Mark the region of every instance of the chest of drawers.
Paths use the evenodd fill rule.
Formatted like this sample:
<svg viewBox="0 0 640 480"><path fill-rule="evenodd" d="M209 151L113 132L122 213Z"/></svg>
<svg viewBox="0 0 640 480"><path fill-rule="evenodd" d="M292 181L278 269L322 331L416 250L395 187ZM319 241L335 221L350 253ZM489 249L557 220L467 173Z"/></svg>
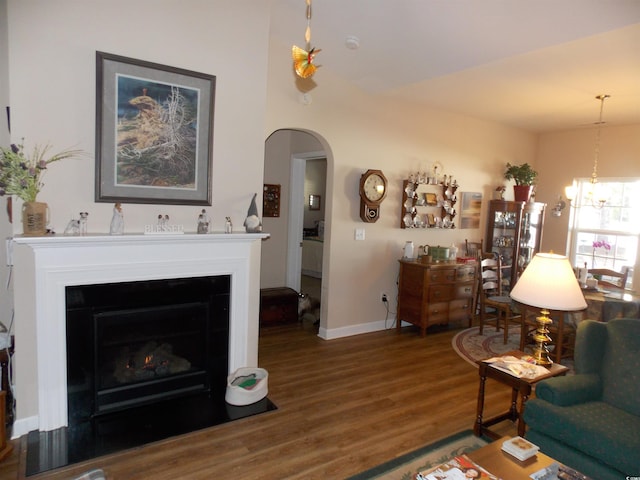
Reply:
<svg viewBox="0 0 640 480"><path fill-rule="evenodd" d="M419 327L422 336L426 335L426 330L430 325L439 324L446 324L452 321L466 320L470 322L472 317L473 300L475 295L477 264L459 264L454 262L432 263L425 264L415 261L400 260L399 288L397 312L397 329L400 331L402 321L410 323Z"/></svg>

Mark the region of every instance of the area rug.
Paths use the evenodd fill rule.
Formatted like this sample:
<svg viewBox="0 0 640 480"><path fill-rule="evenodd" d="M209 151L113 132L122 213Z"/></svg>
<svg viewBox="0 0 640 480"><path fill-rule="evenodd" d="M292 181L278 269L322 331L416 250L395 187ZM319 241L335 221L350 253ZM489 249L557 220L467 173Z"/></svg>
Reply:
<svg viewBox="0 0 640 480"><path fill-rule="evenodd" d="M456 334L452 340L452 347L460 357L477 368L477 361L505 354L507 352L520 349L520 331L518 327L511 328L508 337L508 341L504 345L504 335L503 331L496 332L495 327L492 326L484 328L483 336L479 334L479 327L473 327L462 331ZM569 375L573 375L573 359L564 357L560 363L569 368ZM524 352L532 353L529 346L525 346ZM553 352L553 346L551 345L549 350Z"/></svg>
<svg viewBox="0 0 640 480"><path fill-rule="evenodd" d="M483 336L479 334L479 327L473 327L459 332L452 340L452 346L459 356L476 367L478 360L499 356L509 351L515 350L519 350L520 342L520 329L515 327L509 329L508 341L504 345L504 332L501 330L497 333L494 326L484 328Z"/></svg>
<svg viewBox="0 0 640 480"><path fill-rule="evenodd" d="M348 480L414 480L417 473L422 470L439 465L455 456L470 452L489 444L487 440L474 436L472 430L467 430L425 446L349 478Z"/></svg>

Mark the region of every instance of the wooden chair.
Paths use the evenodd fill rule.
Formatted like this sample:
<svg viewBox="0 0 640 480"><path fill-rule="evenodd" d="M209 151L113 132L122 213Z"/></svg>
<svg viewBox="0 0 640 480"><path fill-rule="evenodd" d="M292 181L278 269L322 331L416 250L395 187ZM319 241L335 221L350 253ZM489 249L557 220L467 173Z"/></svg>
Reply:
<svg viewBox="0 0 640 480"><path fill-rule="evenodd" d="M629 266L623 266L621 273L610 269L602 268L589 269L588 273L598 277L598 284L602 286L610 288L623 289L626 287L627 280L629 272Z"/></svg>
<svg viewBox="0 0 640 480"><path fill-rule="evenodd" d="M478 242L469 242L469 241L465 239L465 255L468 257L472 257L476 258L479 256L482 251L482 239Z"/></svg>
<svg viewBox="0 0 640 480"><path fill-rule="evenodd" d="M480 260L479 283L479 332L482 336L485 324L495 324L497 332L502 327L504 330L504 345L508 340L508 331L510 323L520 323L520 315L515 313L512 309L512 303L511 298L507 295L503 295L502 288L501 260L499 258L484 258Z"/></svg>

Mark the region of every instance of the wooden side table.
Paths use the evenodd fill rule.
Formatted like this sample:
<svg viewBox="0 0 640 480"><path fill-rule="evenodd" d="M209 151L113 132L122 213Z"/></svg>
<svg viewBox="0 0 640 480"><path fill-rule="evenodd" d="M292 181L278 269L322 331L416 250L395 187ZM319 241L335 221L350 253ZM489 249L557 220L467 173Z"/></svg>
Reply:
<svg viewBox="0 0 640 480"><path fill-rule="evenodd" d="M492 366L492 364L484 361L477 361L479 368L479 387L477 403L477 415L473 433L478 437L484 434L490 438L497 439L502 436L490 430L489 427L507 419L517 423L517 431L519 436L524 436L526 425L522 417L526 403L531 393L533 385L544 379L567 374L568 368L554 362L548 373L532 379L519 378ZM483 420L485 384L488 377L512 388L511 404L508 411L487 420ZM513 351L503 354L507 356L513 356L519 358L527 354L521 351ZM520 404L518 409L518 397L520 397Z"/></svg>

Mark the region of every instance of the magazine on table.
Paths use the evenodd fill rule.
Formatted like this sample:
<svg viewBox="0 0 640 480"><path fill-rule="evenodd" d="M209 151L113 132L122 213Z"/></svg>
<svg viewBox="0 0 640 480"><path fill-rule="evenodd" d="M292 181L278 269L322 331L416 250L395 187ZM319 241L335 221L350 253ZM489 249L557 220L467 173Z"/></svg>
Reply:
<svg viewBox="0 0 640 480"><path fill-rule="evenodd" d="M504 356L500 357L495 357L485 360L486 363L490 363L492 367L496 368L519 378L523 378L532 379L545 374L549 374L549 370L544 367L535 364L533 358L529 356L526 356L519 358L512 356Z"/></svg>
<svg viewBox="0 0 640 480"><path fill-rule="evenodd" d="M467 455L461 455L453 458L448 461L430 469L422 471L416 474L416 480L463 480L474 479L497 480L502 480L474 462Z"/></svg>

